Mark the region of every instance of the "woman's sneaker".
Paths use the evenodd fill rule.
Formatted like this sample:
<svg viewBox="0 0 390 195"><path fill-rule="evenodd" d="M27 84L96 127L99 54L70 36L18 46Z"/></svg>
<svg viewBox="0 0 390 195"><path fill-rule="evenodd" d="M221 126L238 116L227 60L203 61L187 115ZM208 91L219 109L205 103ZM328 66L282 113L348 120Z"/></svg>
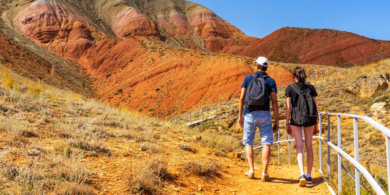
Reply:
<svg viewBox="0 0 390 195"><path fill-rule="evenodd" d="M300 187L304 187L306 184L306 177L307 176L303 175L301 177L300 175L299 181L299 185Z"/></svg>
<svg viewBox="0 0 390 195"><path fill-rule="evenodd" d="M313 183L312 178L313 177L310 177L306 178L306 183L308 184L312 184Z"/></svg>

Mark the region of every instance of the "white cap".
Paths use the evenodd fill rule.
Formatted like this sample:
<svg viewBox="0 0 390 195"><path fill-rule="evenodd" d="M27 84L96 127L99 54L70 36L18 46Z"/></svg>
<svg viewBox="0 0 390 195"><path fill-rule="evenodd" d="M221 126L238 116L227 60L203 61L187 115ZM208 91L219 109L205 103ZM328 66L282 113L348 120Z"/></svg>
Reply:
<svg viewBox="0 0 390 195"><path fill-rule="evenodd" d="M262 66L268 67L268 59L264 57L258 57L256 61L253 62L255 62L259 65L263 65Z"/></svg>

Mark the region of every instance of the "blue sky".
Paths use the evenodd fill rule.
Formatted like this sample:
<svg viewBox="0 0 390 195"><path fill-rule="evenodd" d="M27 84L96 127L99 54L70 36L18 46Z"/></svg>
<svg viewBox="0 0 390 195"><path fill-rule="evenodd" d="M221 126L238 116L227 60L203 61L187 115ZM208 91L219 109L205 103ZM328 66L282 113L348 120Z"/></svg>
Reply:
<svg viewBox="0 0 390 195"><path fill-rule="evenodd" d="M282 27L325 28L351 32L374 39L385 40L390 40L390 10L390 1L380 0L373 1L361 0L190 0L207 7L213 11L218 15L240 29L246 34L252 36L261 38Z"/></svg>

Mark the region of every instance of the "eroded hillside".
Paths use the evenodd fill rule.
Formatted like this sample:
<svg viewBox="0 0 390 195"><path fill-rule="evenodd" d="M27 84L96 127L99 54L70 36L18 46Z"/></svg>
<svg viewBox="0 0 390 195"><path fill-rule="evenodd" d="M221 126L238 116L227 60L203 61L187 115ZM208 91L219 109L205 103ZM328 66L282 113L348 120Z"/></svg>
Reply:
<svg viewBox="0 0 390 195"><path fill-rule="evenodd" d="M94 86L103 101L113 105L125 106L144 113L152 112L162 116L170 116L205 104L209 104L217 101L221 98L229 98L238 96L240 91L239 87L245 77L253 72L251 65L253 60L249 58L230 56L213 55L205 52L195 52L189 49L177 48L155 41L144 38L130 38L123 41L112 40L108 39L90 49L78 62L80 66L84 67L95 81Z"/></svg>

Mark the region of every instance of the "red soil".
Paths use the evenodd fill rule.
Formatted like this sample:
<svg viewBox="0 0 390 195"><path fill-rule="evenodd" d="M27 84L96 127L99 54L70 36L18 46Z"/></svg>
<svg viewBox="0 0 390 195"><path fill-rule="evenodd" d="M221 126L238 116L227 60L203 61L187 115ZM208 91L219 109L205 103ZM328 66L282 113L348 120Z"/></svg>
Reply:
<svg viewBox="0 0 390 195"><path fill-rule="evenodd" d="M82 16L72 9L62 6L59 2L39 0L30 5L28 9L22 12L20 16L16 20L16 25L21 32L27 37L34 41L39 45L47 48L51 51L59 55L69 59L78 59L87 49L93 45L92 41L98 34L94 28L90 27Z"/></svg>

